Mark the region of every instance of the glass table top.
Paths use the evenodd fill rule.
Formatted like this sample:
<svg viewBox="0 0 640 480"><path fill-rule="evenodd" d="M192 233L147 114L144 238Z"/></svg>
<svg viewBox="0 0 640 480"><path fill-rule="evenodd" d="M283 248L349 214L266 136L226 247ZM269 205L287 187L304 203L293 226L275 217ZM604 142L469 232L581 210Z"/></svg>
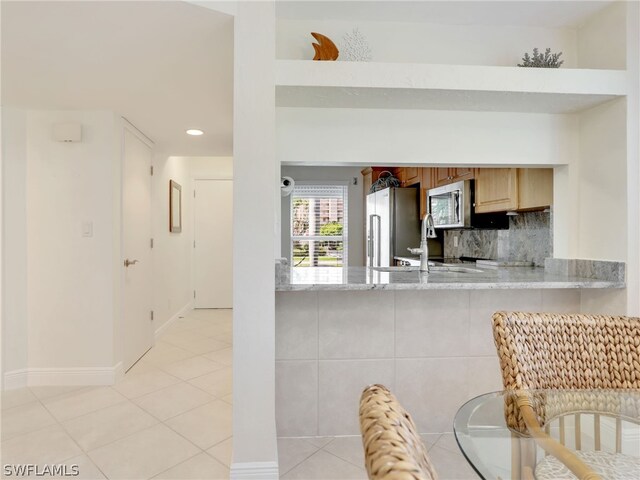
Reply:
<svg viewBox="0 0 640 480"><path fill-rule="evenodd" d="M640 390L538 390L517 392L529 398L540 423L547 435L561 443L604 479L640 479ZM559 478L576 479L555 457L548 455L517 421L518 413L515 403L515 393L511 391L488 393L470 400L459 409L454 419L454 433L459 446L467 460L482 479Z"/></svg>

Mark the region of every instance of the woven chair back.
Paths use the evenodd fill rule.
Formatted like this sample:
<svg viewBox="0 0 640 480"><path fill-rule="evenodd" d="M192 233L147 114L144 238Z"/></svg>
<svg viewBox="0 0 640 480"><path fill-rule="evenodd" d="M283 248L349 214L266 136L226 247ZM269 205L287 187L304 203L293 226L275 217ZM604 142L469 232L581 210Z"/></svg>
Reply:
<svg viewBox="0 0 640 480"><path fill-rule="evenodd" d="M427 455L427 451L418 434L412 418L400 404L392 393L384 385L371 385L363 391L360 402L359 417L365 456L365 465L370 480L437 480L437 475Z"/></svg>
<svg viewBox="0 0 640 480"><path fill-rule="evenodd" d="M493 333L501 368L504 388L514 390L561 389L640 389L640 318L595 315L510 312L496 312L493 316ZM544 424L546 419L572 409L568 401L566 406L540 397L534 404L540 423ZM507 398L505 415L509 426L520 431L527 431L514 403Z"/></svg>

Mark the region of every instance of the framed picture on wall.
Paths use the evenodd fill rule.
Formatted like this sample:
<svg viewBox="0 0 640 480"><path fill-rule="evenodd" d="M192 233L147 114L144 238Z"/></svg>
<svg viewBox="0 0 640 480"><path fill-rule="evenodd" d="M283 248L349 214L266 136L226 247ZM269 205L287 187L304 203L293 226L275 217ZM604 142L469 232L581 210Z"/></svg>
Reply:
<svg viewBox="0 0 640 480"><path fill-rule="evenodd" d="M182 216L181 193L182 188L180 184L170 179L169 212L169 230L173 233L180 233L182 229Z"/></svg>

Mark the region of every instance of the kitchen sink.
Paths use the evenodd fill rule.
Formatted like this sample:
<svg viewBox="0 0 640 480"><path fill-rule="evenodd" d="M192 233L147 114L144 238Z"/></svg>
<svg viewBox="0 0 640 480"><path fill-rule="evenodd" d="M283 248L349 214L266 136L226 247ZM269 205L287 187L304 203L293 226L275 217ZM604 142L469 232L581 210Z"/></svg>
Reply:
<svg viewBox="0 0 640 480"><path fill-rule="evenodd" d="M437 265L429 265L429 273L482 273L483 271L479 269L452 264L441 264ZM382 272L419 272L419 266L391 266L389 267L372 267L374 270Z"/></svg>
<svg viewBox="0 0 640 480"><path fill-rule="evenodd" d="M462 267L458 265L438 265L429 267L430 273L440 272L463 273L482 273L483 271L479 269L468 267Z"/></svg>
<svg viewBox="0 0 640 480"><path fill-rule="evenodd" d="M374 270L382 272L418 272L420 267L416 266L391 266L389 267L372 267Z"/></svg>

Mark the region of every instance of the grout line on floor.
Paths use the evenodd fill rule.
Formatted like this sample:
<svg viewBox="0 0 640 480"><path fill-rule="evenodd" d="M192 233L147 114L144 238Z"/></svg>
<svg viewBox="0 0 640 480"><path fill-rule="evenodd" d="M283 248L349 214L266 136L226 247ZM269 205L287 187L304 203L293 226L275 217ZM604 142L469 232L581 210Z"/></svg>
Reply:
<svg viewBox="0 0 640 480"><path fill-rule="evenodd" d="M280 477L281 477L287 473L290 472L300 465L306 461L321 450L321 448L315 446L307 442L311 445L317 449L311 453L303 459L288 469L289 470L279 472ZM279 460L278 463L280 464Z"/></svg>
<svg viewBox="0 0 640 480"><path fill-rule="evenodd" d="M328 451L324 450L324 446L323 448L319 449L326 453L333 456L338 459L364 471L365 469L365 467L361 465L362 466L358 466L351 462L332 453Z"/></svg>
<svg viewBox="0 0 640 480"><path fill-rule="evenodd" d="M321 448L325 452L333 455L350 464L362 469L366 469L365 465L364 464L364 458L363 460L363 464L357 464L345 458L344 458L332 453L331 451L325 450L325 448L333 442L333 440Z"/></svg>
<svg viewBox="0 0 640 480"><path fill-rule="evenodd" d="M207 452L200 451L182 461L178 462L177 464L173 465L162 471L157 473L148 479L151 480L168 471L192 459L196 456Z"/></svg>
<svg viewBox="0 0 640 480"><path fill-rule="evenodd" d="M221 442L216 443L205 448L203 448L197 445L191 440L185 436L181 433L177 431L165 422L160 422L172 431L178 435L186 440L197 448L204 452L210 448L211 448ZM198 408L211 404L218 400L214 400L214 401L206 403L196 408ZM227 439L232 437L232 435L228 436L223 441L227 440ZM175 418L177 417L173 417L171 418Z"/></svg>
<svg viewBox="0 0 640 480"><path fill-rule="evenodd" d="M422 435L438 435L437 439L430 445L432 446L427 447L427 451L429 451L434 447L435 447L442 437L443 434L419 434Z"/></svg>

